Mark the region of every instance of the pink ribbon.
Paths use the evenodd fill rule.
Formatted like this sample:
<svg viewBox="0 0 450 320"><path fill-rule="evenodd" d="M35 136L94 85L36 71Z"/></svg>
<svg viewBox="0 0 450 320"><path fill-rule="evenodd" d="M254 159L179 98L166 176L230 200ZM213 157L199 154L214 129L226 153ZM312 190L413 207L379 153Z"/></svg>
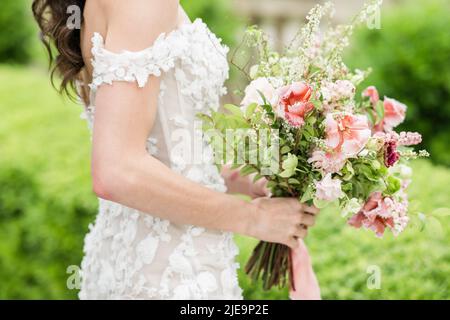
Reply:
<svg viewBox="0 0 450 320"><path fill-rule="evenodd" d="M321 300L320 288L316 276L312 267L311 259L308 252L307 248L303 241L304 240L299 240L299 247L294 250L290 250L291 254L292 263L293 269L293 274L295 290L291 287L290 294L290 300Z"/></svg>

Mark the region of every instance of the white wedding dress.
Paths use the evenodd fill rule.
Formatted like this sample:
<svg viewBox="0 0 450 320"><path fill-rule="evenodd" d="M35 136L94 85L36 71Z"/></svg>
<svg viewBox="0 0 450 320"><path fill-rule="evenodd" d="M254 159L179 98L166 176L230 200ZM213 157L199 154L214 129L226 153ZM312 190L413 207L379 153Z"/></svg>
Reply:
<svg viewBox="0 0 450 320"><path fill-rule="evenodd" d="M96 219L85 239L84 256L81 266L82 284L79 299L243 299L237 278L238 265L235 260L238 250L230 233L207 230L198 226L179 225L110 201L99 199L100 209ZM193 22L187 22L169 34L161 34L151 47L138 52L113 53L105 49L102 36L96 33L92 39L93 65L94 69L90 100L92 105L86 107L84 116L92 130L95 108L95 98L97 87L117 81L136 82L142 88L151 76L161 77L161 85L156 122L148 139L148 152L175 171L194 181L220 192L225 192L226 188L217 168L212 163L211 150L207 147L203 149L203 155L193 154L204 160L202 164L185 158L176 145L181 133L192 136L202 134L193 125L196 114L219 106L219 97L225 93L224 82L228 78L227 50L201 20L197 19Z"/></svg>

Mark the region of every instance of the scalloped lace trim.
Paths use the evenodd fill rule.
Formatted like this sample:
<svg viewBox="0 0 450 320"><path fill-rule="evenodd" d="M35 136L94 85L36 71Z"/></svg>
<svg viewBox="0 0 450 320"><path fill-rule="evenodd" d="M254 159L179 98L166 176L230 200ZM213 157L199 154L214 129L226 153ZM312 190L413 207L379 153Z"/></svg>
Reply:
<svg viewBox="0 0 450 320"><path fill-rule="evenodd" d="M222 45L220 40L214 36L199 17L194 22L183 24L178 28L169 33L162 33L151 46L140 51L130 51L124 50L119 53L112 52L104 48L104 39L101 34L95 32L92 38L92 53L93 55L92 64L94 68L93 80L89 87L95 91L97 87L104 83L111 85L113 81L126 81L131 82L136 81L140 87L144 87L147 82L150 75L159 77L162 73L174 68L176 60L191 55L191 41L195 41L199 34L207 35L210 39L224 56L229 49Z"/></svg>

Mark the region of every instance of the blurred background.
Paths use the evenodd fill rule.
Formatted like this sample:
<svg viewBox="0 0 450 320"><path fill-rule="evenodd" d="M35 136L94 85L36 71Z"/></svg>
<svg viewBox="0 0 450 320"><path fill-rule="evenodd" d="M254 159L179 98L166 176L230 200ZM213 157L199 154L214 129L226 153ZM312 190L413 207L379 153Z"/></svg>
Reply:
<svg viewBox="0 0 450 320"><path fill-rule="evenodd" d="M444 208L450 206L450 138L450 19L450 0L385 0L381 17L381 30L360 29L355 34L346 59L349 66L362 69L371 66L374 71L366 83L376 85L382 95L396 98L409 106L407 119L400 129L422 132L424 138L423 147L430 151L431 159L414 162L414 179L410 192L412 210L425 213L396 239L390 234L379 240L370 232L348 228L335 209L327 209L320 217L316 227L311 230L307 242L325 299L450 299L450 263L448 213ZM81 107L59 96L49 83L45 52L38 40L38 33L31 15L30 0L2 1L0 15L0 299L75 299L78 291L67 289L67 267L81 262L83 238L96 214L97 201L91 190L89 167L90 140L85 122L80 119ZM267 31L274 46L281 48L304 20L305 15L318 0L183 0L182 4L191 18L200 17L233 49L240 41L245 26L258 23ZM288 299L286 290L264 292L241 272L240 277L246 299ZM346 22L364 5L362 0L337 0L336 23ZM253 239L236 237L241 251L239 260L244 265L255 243ZM242 82L239 72L232 68L228 100L239 101L232 93ZM377 290L366 284L374 269L381 271L381 286Z"/></svg>

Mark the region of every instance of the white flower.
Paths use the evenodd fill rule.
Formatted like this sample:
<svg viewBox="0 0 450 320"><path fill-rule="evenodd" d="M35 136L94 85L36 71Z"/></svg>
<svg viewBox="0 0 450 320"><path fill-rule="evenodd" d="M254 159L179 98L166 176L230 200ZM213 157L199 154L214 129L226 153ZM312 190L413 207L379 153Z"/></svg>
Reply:
<svg viewBox="0 0 450 320"><path fill-rule="evenodd" d="M349 99L353 98L356 90L354 85L351 81L345 80L338 80L336 83L337 88L338 92L342 98L349 98Z"/></svg>
<svg viewBox="0 0 450 320"><path fill-rule="evenodd" d="M323 99L328 102L334 102L339 101L343 99L353 99L355 92L355 87L351 81L345 80L339 80L334 83L327 82L322 85L321 91Z"/></svg>
<svg viewBox="0 0 450 320"><path fill-rule="evenodd" d="M272 105L276 105L278 98L277 91L271 83L268 78L259 78L254 80L246 87L245 92L245 96L241 103L241 106L246 107L252 103L256 103L260 105L264 104L261 94L263 95L268 103Z"/></svg>
<svg viewBox="0 0 450 320"><path fill-rule="evenodd" d="M341 188L341 180L334 178L333 180L331 173L329 173L320 181L315 181L316 193L316 198L320 200L329 201L333 201L340 198L344 195Z"/></svg>

